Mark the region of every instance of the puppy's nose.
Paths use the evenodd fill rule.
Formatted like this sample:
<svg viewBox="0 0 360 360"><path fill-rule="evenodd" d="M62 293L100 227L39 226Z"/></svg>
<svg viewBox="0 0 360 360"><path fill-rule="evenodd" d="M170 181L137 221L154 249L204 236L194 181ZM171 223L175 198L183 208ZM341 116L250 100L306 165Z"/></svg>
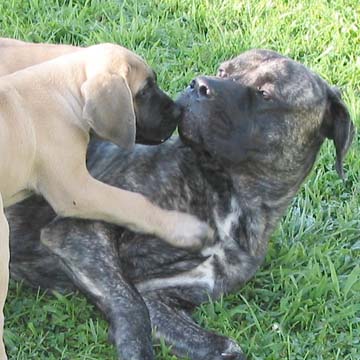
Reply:
<svg viewBox="0 0 360 360"><path fill-rule="evenodd" d="M193 79L190 84L190 88L194 90L200 97L208 97L212 95L212 91L206 79L202 77L198 77L198 78Z"/></svg>

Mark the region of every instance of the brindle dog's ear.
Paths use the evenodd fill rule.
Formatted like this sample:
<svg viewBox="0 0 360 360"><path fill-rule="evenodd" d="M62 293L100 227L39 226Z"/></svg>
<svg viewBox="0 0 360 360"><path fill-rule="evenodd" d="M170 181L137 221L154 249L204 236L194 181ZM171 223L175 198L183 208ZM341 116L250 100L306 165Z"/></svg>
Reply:
<svg viewBox="0 0 360 360"><path fill-rule="evenodd" d="M344 178L343 163L344 158L351 144L355 131L354 125L351 120L348 109L342 100L340 92L337 88L333 87L328 89L328 100L321 129L322 134L328 138L333 140L336 150L336 162L335 167L338 174L341 178Z"/></svg>
<svg viewBox="0 0 360 360"><path fill-rule="evenodd" d="M230 61L226 61L220 64L220 65L217 71L217 76L221 78L227 78L231 76L235 69L234 68L234 67L230 59Z"/></svg>
<svg viewBox="0 0 360 360"><path fill-rule="evenodd" d="M112 142L125 148L130 148L135 144L136 122L132 94L126 81L122 76L108 73L101 73L91 77L82 84L81 88L81 92L84 98L83 117L94 131L100 136Z"/></svg>

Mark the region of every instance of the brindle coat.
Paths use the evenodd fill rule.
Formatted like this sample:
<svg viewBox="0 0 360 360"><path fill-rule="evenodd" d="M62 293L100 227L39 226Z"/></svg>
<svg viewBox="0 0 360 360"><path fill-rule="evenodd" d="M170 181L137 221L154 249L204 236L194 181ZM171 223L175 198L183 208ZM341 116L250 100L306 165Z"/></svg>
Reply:
<svg viewBox="0 0 360 360"><path fill-rule="evenodd" d="M325 81L302 65L274 52L262 50L251 50L222 65L219 70L219 77L200 77L194 80L178 101L185 110L179 129L181 137L156 147L137 146L134 152L126 152L110 144L92 141L88 156L88 166L93 176L109 184L142 193L164 208L179 210L194 214L210 224L216 231L215 243L196 253L172 247L158 239L133 233L122 228L98 222L56 218L48 205L40 198L32 198L8 210L11 227L12 262L11 267L13 275L31 285L64 291L79 289L102 311L110 323L111 335L121 359L154 359L151 341L151 326L156 330L156 336L164 338L176 354L198 360L243 359L244 355L239 346L232 340L201 328L190 317L191 310L200 303L237 290L252 277L264 259L269 237L313 165L321 145L327 137L334 141L337 157L336 168L342 176L342 162L352 140L354 128L345 105L334 90Z"/></svg>

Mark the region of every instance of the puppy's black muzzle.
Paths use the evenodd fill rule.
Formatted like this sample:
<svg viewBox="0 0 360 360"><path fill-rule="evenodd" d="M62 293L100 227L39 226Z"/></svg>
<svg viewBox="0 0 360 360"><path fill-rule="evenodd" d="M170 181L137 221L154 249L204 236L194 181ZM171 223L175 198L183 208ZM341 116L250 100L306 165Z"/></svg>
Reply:
<svg viewBox="0 0 360 360"><path fill-rule="evenodd" d="M136 143L148 145L155 145L160 144L167 140L172 134L176 128L180 120L182 112L182 107L174 102L172 99L160 90L157 89L153 91L153 95L149 97L148 101L139 105L138 107L137 116L137 120Z"/></svg>

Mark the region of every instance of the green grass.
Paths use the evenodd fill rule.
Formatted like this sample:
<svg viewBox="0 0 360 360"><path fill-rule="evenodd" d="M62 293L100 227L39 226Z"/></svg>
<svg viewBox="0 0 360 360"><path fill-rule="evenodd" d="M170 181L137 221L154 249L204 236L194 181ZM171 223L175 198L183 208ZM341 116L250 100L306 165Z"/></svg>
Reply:
<svg viewBox="0 0 360 360"><path fill-rule="evenodd" d="M9 0L0 2L0 35L38 42L67 43L87 45L107 41L120 43L142 55L157 70L161 86L173 95L185 87L194 76L200 74L213 74L221 61L232 57L249 48L270 48L296 59L311 67L331 83L340 87L353 119L360 126L360 3L356 0L284 0L242 1L210 0L112 1ZM344 185L333 170L334 150L330 142L324 146L315 168L273 236L265 263L254 279L238 293L227 297L218 302L205 304L196 312L195 317L204 326L235 338L253 359L319 359L360 360L360 159L360 142L358 134L346 160L347 180ZM12 282L6 310L6 340L10 359L116 359L115 350L107 343L107 325L98 312L79 295L55 296L32 291ZM165 360L174 359L165 345L156 345L157 359Z"/></svg>

